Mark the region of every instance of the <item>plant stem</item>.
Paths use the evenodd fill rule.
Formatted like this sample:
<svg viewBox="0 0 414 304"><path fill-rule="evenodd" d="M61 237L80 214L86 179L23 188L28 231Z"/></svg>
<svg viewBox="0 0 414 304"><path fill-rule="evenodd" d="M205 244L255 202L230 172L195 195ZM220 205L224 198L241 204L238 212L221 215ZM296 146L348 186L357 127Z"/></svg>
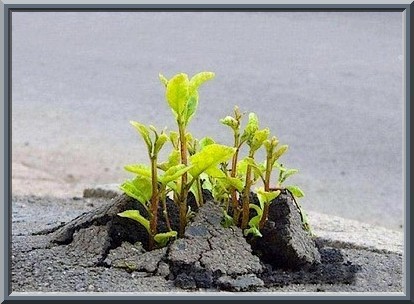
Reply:
<svg viewBox="0 0 414 304"><path fill-rule="evenodd" d="M271 163L273 151L269 151L271 152L267 154L266 165L265 176L264 187L264 191L269 192L270 190L270 180L272 169L272 163ZM270 202L265 202L263 211L262 216L259 223L259 229L263 228L266 221L267 221L269 210L269 206Z"/></svg>
<svg viewBox="0 0 414 304"><path fill-rule="evenodd" d="M152 250L154 246L154 236L156 235L157 231L157 224L158 206L159 200L158 195L157 172L157 159L156 155L152 155L151 158L152 181L152 194L151 201L150 224L150 230L151 232L149 238L149 249Z"/></svg>
<svg viewBox="0 0 414 304"><path fill-rule="evenodd" d="M172 230L169 217L168 212L166 201L166 193L165 186L162 190L162 199L161 197L162 202L163 210L164 217L166 221L167 228L169 231L173 231Z"/></svg>
<svg viewBox="0 0 414 304"><path fill-rule="evenodd" d="M199 199L200 200L198 204L197 201L196 199L196 202L198 207L203 206L204 202L202 188L200 178L197 178L197 188Z"/></svg>
<svg viewBox="0 0 414 304"><path fill-rule="evenodd" d="M183 173L181 180L181 190L179 204L179 210L180 208L179 217L180 222L179 233L179 237L183 237L185 229L186 224L187 202L187 198L188 190L186 190L187 180L187 173ZM179 131L180 146L181 164L187 165L187 147L185 133L185 127L183 123L179 120L177 120Z"/></svg>
<svg viewBox="0 0 414 304"><path fill-rule="evenodd" d="M250 194L250 190L252 182L251 179L251 173L252 169L251 165L248 165L246 171L246 179L245 186L243 194L242 211L242 219L241 228L243 229L247 228L248 223L249 219L249 212ZM253 154L250 150L249 155L253 160Z"/></svg>
<svg viewBox="0 0 414 304"><path fill-rule="evenodd" d="M231 177L236 177L237 169L238 154L239 152L240 147L239 138L240 138L238 130L237 129L234 133L234 146L236 150L232 158ZM233 218L235 223L237 223L240 212L239 207L239 203L237 197L237 192L235 187L231 187L231 198L233 209Z"/></svg>

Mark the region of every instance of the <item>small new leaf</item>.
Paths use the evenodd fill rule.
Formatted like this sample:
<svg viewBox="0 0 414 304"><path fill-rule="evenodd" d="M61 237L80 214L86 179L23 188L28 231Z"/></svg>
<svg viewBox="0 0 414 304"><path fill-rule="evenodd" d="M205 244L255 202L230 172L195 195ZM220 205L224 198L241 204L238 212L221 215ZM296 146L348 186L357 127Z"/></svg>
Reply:
<svg viewBox="0 0 414 304"><path fill-rule="evenodd" d="M139 223L144 226L148 233L150 233L150 225L148 220L142 216L138 210L127 210L121 213L118 213L118 216L123 217L129 218Z"/></svg>
<svg viewBox="0 0 414 304"><path fill-rule="evenodd" d="M144 125L138 122L134 121L130 121L130 122L134 127L141 135L145 142L149 151L153 150L152 149L152 141L151 141L148 128Z"/></svg>
<svg viewBox="0 0 414 304"><path fill-rule="evenodd" d="M290 186L286 186L286 190L287 188L295 197L300 198L304 196L304 192L297 186L293 185L288 185Z"/></svg>
<svg viewBox="0 0 414 304"><path fill-rule="evenodd" d="M255 227L250 227L252 228L246 229L244 231L244 235L247 236L248 234L252 234L254 236L258 237L262 237L262 235L259 230L259 229Z"/></svg>
<svg viewBox="0 0 414 304"><path fill-rule="evenodd" d="M161 149L168 140L169 138L165 133L161 133L159 137L156 139L155 144L154 151L155 155L157 155Z"/></svg>
<svg viewBox="0 0 414 304"><path fill-rule="evenodd" d="M225 118L220 120L221 123L230 127L234 130L237 130L239 128L239 124L237 120L234 118L230 116L226 116Z"/></svg>
<svg viewBox="0 0 414 304"><path fill-rule="evenodd" d="M177 231L168 231L170 232L160 233L159 233L154 236L154 240L162 247L166 246L168 242L171 238L173 238L177 237Z"/></svg>
<svg viewBox="0 0 414 304"><path fill-rule="evenodd" d="M163 83L166 87L168 83L168 79L164 77L160 72L159 74L159 78L162 83Z"/></svg>
<svg viewBox="0 0 414 304"><path fill-rule="evenodd" d="M263 142L267 139L270 132L271 131L267 128L264 129L259 131L257 131L255 132L251 141L250 146L252 151L256 151L257 150L262 146Z"/></svg>
<svg viewBox="0 0 414 304"><path fill-rule="evenodd" d="M265 191L263 187L261 187L257 189L257 195L262 209L264 208L264 204L270 204L280 193L280 191L279 190L275 191L269 191L271 192Z"/></svg>
<svg viewBox="0 0 414 304"><path fill-rule="evenodd" d="M272 162L274 162L278 160L288 149L288 145L283 145L273 154L272 158Z"/></svg>

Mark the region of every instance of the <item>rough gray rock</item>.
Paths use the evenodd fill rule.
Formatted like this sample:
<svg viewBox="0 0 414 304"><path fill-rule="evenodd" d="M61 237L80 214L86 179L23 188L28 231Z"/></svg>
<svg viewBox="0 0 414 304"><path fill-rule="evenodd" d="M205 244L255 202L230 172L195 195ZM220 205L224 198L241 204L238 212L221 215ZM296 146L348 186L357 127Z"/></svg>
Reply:
<svg viewBox="0 0 414 304"><path fill-rule="evenodd" d="M107 249L110 245L110 241L107 237L108 233L106 224L105 226L93 226L79 230L74 233L72 242L67 246L67 254L74 257L79 262L77 263L81 266L89 267L99 265L102 261L106 254Z"/></svg>
<svg viewBox="0 0 414 304"><path fill-rule="evenodd" d="M171 267L172 273L175 277L175 283L179 286L189 288L209 288L216 285L217 279L222 276L230 276L235 277L246 274L254 274L263 272L263 266L258 257L253 255L250 246L242 235L242 231L238 228L225 228L221 225L222 215L222 211L220 207L216 205L211 201L207 201L204 206L200 208L192 223L189 224L185 232L185 237L174 242L170 247L168 257ZM232 289L230 281L225 287Z"/></svg>
<svg viewBox="0 0 414 304"><path fill-rule="evenodd" d="M233 278L229 276L224 276L220 277L217 281L217 285L222 289L233 291L254 291L259 287L263 287L265 283L254 274L246 274Z"/></svg>
<svg viewBox="0 0 414 304"><path fill-rule="evenodd" d="M287 269L294 269L307 268L312 265L320 263L321 259L320 254L313 239L308 232L304 230L299 210L290 194L285 193L281 193L272 203L269 208L268 220L261 232L263 237L259 239L252 239L250 243L257 254L261 256L263 261L270 264L275 267Z"/></svg>
<svg viewBox="0 0 414 304"><path fill-rule="evenodd" d="M68 244L72 242L75 232L81 229L93 226L106 226L105 230L107 232L105 236L101 235L107 240L106 244L114 248L121 245L122 241L127 241L131 243L135 243L138 241L145 243L148 239L147 233L144 227L129 219L117 216L117 214L126 210L132 209L136 209L140 211L140 213L146 216L146 210L135 200L125 195L120 195L107 203L77 217L68 223L54 231L52 235L52 242L59 244Z"/></svg>
<svg viewBox="0 0 414 304"><path fill-rule="evenodd" d="M134 245L123 241L122 245L114 249L110 250L104 262L107 266L126 269L128 271L141 271L149 273L156 273L159 264L166 254L167 248L156 249L149 252L146 252L140 243ZM165 277L168 273L164 275Z"/></svg>

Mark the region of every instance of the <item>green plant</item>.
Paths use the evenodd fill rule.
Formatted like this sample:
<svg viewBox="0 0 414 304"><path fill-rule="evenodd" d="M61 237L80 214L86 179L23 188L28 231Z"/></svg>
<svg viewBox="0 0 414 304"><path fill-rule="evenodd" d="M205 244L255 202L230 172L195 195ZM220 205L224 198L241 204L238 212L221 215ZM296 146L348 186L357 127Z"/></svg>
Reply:
<svg viewBox="0 0 414 304"><path fill-rule="evenodd" d="M279 146L279 141L274 135L269 139L270 132L268 128L259 130L259 125L258 118L255 113L250 113L248 122L242 135L240 131L242 114L237 106L234 108L234 117L228 116L221 120L222 123L230 127L233 132L235 152L233 156L230 172L230 176L224 180L215 180L211 187L213 190L216 189L215 198L225 202L230 199L232 203L231 217L229 214L228 205L225 203L223 224L227 226L234 224L241 227L244 231L245 235L251 234L255 236L261 236L260 232L268 218L269 206L278 195L284 191L290 191L296 204L301 214L305 229L309 229L305 214L302 211L300 205L296 203L295 197L301 197L304 195L302 190L297 186L291 185L284 187L281 186L288 177L298 172L296 169L286 169L276 161L288 150L288 145L283 145ZM250 202L251 187L258 179L262 180L264 186L254 189L259 201L259 205ZM258 163L255 159L255 153L261 147L265 147L266 157L264 163ZM279 172L278 183L274 186L271 185L271 175L275 167ZM244 143L248 146L248 153L246 157L239 160L240 151ZM257 215L250 217L250 209L254 210ZM240 213L242 217L240 222Z"/></svg>
<svg viewBox="0 0 414 304"><path fill-rule="evenodd" d="M279 142L275 136L270 137L270 128L259 129L259 122L256 113L249 113L248 122L241 133L241 121L244 115L236 105L234 109L234 117L228 116L220 121L231 128L233 133L233 147L217 144L212 138L206 137L200 140L193 137L187 128L197 109L199 97L198 89L205 82L213 78L215 73L201 71L190 79L187 74L181 73L169 79L160 74L159 78L166 88L165 97L177 123L177 130L166 133L165 129L159 133L153 125L146 125L133 121L131 123L141 136L146 144L150 165L136 164L124 166L126 170L135 174L134 178L123 183L120 188L128 195L140 202L149 216L145 217L137 210L126 210L118 215L132 219L145 227L149 236L148 247L164 246L171 238L182 237L187 223L193 212L187 203L189 191L193 193L198 207L203 205L203 188L210 190L215 200L224 204L224 226L237 225L243 229L245 235L261 236L261 231L267 219L270 205L281 192L290 191L301 213L303 222L307 219L294 198L303 196L302 190L295 185L282 186L286 179L298 171L294 169L287 169L276 161L289 149L287 145L278 146ZM178 233L171 226L166 197L172 192L173 201L178 208L179 222ZM168 232L158 232L158 212L160 204ZM159 162L159 153L168 141L173 148L164 162ZM251 202L252 187L260 179L264 185L255 189L259 201L258 205ZM264 146L266 153L266 160L262 163L257 162L255 158L257 151ZM271 174L275 168L279 170L278 181L273 187L271 183ZM240 153L243 147L247 149L245 157L240 159ZM256 212L256 216L250 216L251 209ZM231 158L230 169L228 162Z"/></svg>
<svg viewBox="0 0 414 304"><path fill-rule="evenodd" d="M189 79L187 74L181 73L176 75L169 80L160 74L159 78L166 88L166 100L174 115L179 131L171 131L168 137L164 131L159 134L153 126L148 127L136 122L132 123L146 143L151 166L149 167L141 164L125 166L125 169L137 175L133 180L124 182L121 189L128 195L136 199L143 204L149 215L149 220L142 216L138 210L127 210L118 215L130 218L138 222L145 227L149 234L149 249L154 248L154 241L161 245L165 245L169 238L177 236L177 232L172 230L168 218L168 211L166 205L166 193L173 191L174 202L179 208L179 227L178 236L182 237L191 212L188 208L187 203L188 194L191 190L199 198L198 202L202 204L202 198L200 176L203 172L213 177L222 172L216 167L231 158L234 153L234 148L218 144L207 138L199 142L187 131L187 127L197 108L199 96L198 89L201 84L214 77L214 73L208 72L201 72ZM157 233L157 214L160 199L162 202L164 215L170 231L166 233ZM158 155L161 149L168 140L171 142L173 149L170 153L167 162L158 163ZM150 136L150 131L154 132L154 140ZM158 170L165 171L162 175L158 175Z"/></svg>

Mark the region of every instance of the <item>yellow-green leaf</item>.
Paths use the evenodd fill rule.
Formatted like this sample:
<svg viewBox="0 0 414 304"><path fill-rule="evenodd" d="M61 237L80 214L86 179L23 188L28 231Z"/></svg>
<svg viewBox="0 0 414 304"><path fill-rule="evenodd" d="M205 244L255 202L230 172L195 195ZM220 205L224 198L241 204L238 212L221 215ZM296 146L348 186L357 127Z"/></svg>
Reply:
<svg viewBox="0 0 414 304"><path fill-rule="evenodd" d="M143 176L151 178L152 174L151 169L149 166L142 164L135 164L131 165L127 165L123 167L126 171L134 173L140 175L138 176Z"/></svg>
<svg viewBox="0 0 414 304"><path fill-rule="evenodd" d="M288 149L288 145L283 145L273 154L272 159L273 163L274 162L280 158Z"/></svg>
<svg viewBox="0 0 414 304"><path fill-rule="evenodd" d="M160 233L159 233L154 236L154 240L162 247L163 247L168 243L169 239L177 237L177 231L168 231L170 232Z"/></svg>
<svg viewBox="0 0 414 304"><path fill-rule="evenodd" d="M166 171L170 168L179 164L181 155L180 156L180 151L178 150L173 149L168 157L168 160L158 165L158 168L164 171Z"/></svg>
<svg viewBox="0 0 414 304"><path fill-rule="evenodd" d="M166 87L168 83L168 79L164 77L160 72L159 74L159 78L162 83L163 83Z"/></svg>
<svg viewBox="0 0 414 304"><path fill-rule="evenodd" d="M142 216L138 210L126 210L126 211L119 213L118 212L118 216L129 218L135 221L136 221L145 227L149 234L150 232L150 224L148 220Z"/></svg>
<svg viewBox="0 0 414 304"><path fill-rule="evenodd" d="M205 146L212 144L216 143L215 142L212 138L208 137L205 137L200 140L200 147L201 151Z"/></svg>
<svg viewBox="0 0 414 304"><path fill-rule="evenodd" d="M242 192L242 191L244 188L244 183L241 179L234 177L226 176L226 182L237 190L237 191Z"/></svg>
<svg viewBox="0 0 414 304"><path fill-rule="evenodd" d="M168 81L166 91L166 98L168 103L170 107L178 118L182 117L184 111L185 111L189 96L189 83L188 74L181 73L176 75Z"/></svg>
<svg viewBox="0 0 414 304"><path fill-rule="evenodd" d="M237 130L239 128L239 124L238 121L234 118L230 116L227 116L219 121L222 123L230 127L234 130Z"/></svg>
<svg viewBox="0 0 414 304"><path fill-rule="evenodd" d="M280 193L280 191L279 190L275 191L265 191L263 187L261 187L256 190L259 201L262 209L264 208L264 204L270 204Z"/></svg>
<svg viewBox="0 0 414 304"><path fill-rule="evenodd" d="M249 119L245 129L241 138L241 141L247 141L249 145L255 133L258 129L259 127L258 118L256 114L254 113L249 113Z"/></svg>
<svg viewBox="0 0 414 304"><path fill-rule="evenodd" d="M183 175L185 173L191 169L191 166L185 166L184 164L180 164L169 168L163 175L159 177L159 181L163 184L166 185L172 181L176 180L177 179Z"/></svg>
<svg viewBox="0 0 414 304"><path fill-rule="evenodd" d="M135 178L131 181L125 181L120 187L120 189L124 191L127 195L136 199L142 204L145 206L150 199L152 195L152 186L150 178L140 176Z"/></svg>
<svg viewBox="0 0 414 304"><path fill-rule="evenodd" d="M294 174L295 174L299 171L296 169L287 169L284 173L282 179L281 177L280 183L283 183L286 179Z"/></svg>
<svg viewBox="0 0 414 304"><path fill-rule="evenodd" d="M292 185L288 186L286 186L286 190L287 188L295 197L299 198L304 196L304 193L298 186Z"/></svg>
<svg viewBox="0 0 414 304"><path fill-rule="evenodd" d="M261 147L263 143L267 138L270 132L271 131L267 128L264 129L259 131L257 131L255 132L251 141L250 146L252 151L256 151L257 150Z"/></svg>
<svg viewBox="0 0 414 304"><path fill-rule="evenodd" d="M152 141L151 141L148 128L144 125L138 122L134 121L130 121L130 122L139 133L140 133L144 140L147 146L149 151L153 150L152 149Z"/></svg>
<svg viewBox="0 0 414 304"><path fill-rule="evenodd" d="M190 81L190 87L192 91L196 91L200 85L209 80L213 78L214 78L215 74L212 72L200 72L192 77Z"/></svg>
<svg viewBox="0 0 414 304"><path fill-rule="evenodd" d="M210 168L215 167L219 164L227 161L231 158L235 151L235 148L227 146L216 144L212 144L205 147L204 149L190 157L190 162L193 166L189 172L193 177L197 177L203 172Z"/></svg>
<svg viewBox="0 0 414 304"><path fill-rule="evenodd" d="M159 137L157 138L155 142L154 153L157 154L158 154L161 149L167 141L169 138L165 133L161 133Z"/></svg>
<svg viewBox="0 0 414 304"><path fill-rule="evenodd" d="M244 233L245 236L249 235L247 234L252 234L254 236L258 237L262 237L262 235L259 230L259 229L255 227L252 227L248 229L245 229L243 233Z"/></svg>

